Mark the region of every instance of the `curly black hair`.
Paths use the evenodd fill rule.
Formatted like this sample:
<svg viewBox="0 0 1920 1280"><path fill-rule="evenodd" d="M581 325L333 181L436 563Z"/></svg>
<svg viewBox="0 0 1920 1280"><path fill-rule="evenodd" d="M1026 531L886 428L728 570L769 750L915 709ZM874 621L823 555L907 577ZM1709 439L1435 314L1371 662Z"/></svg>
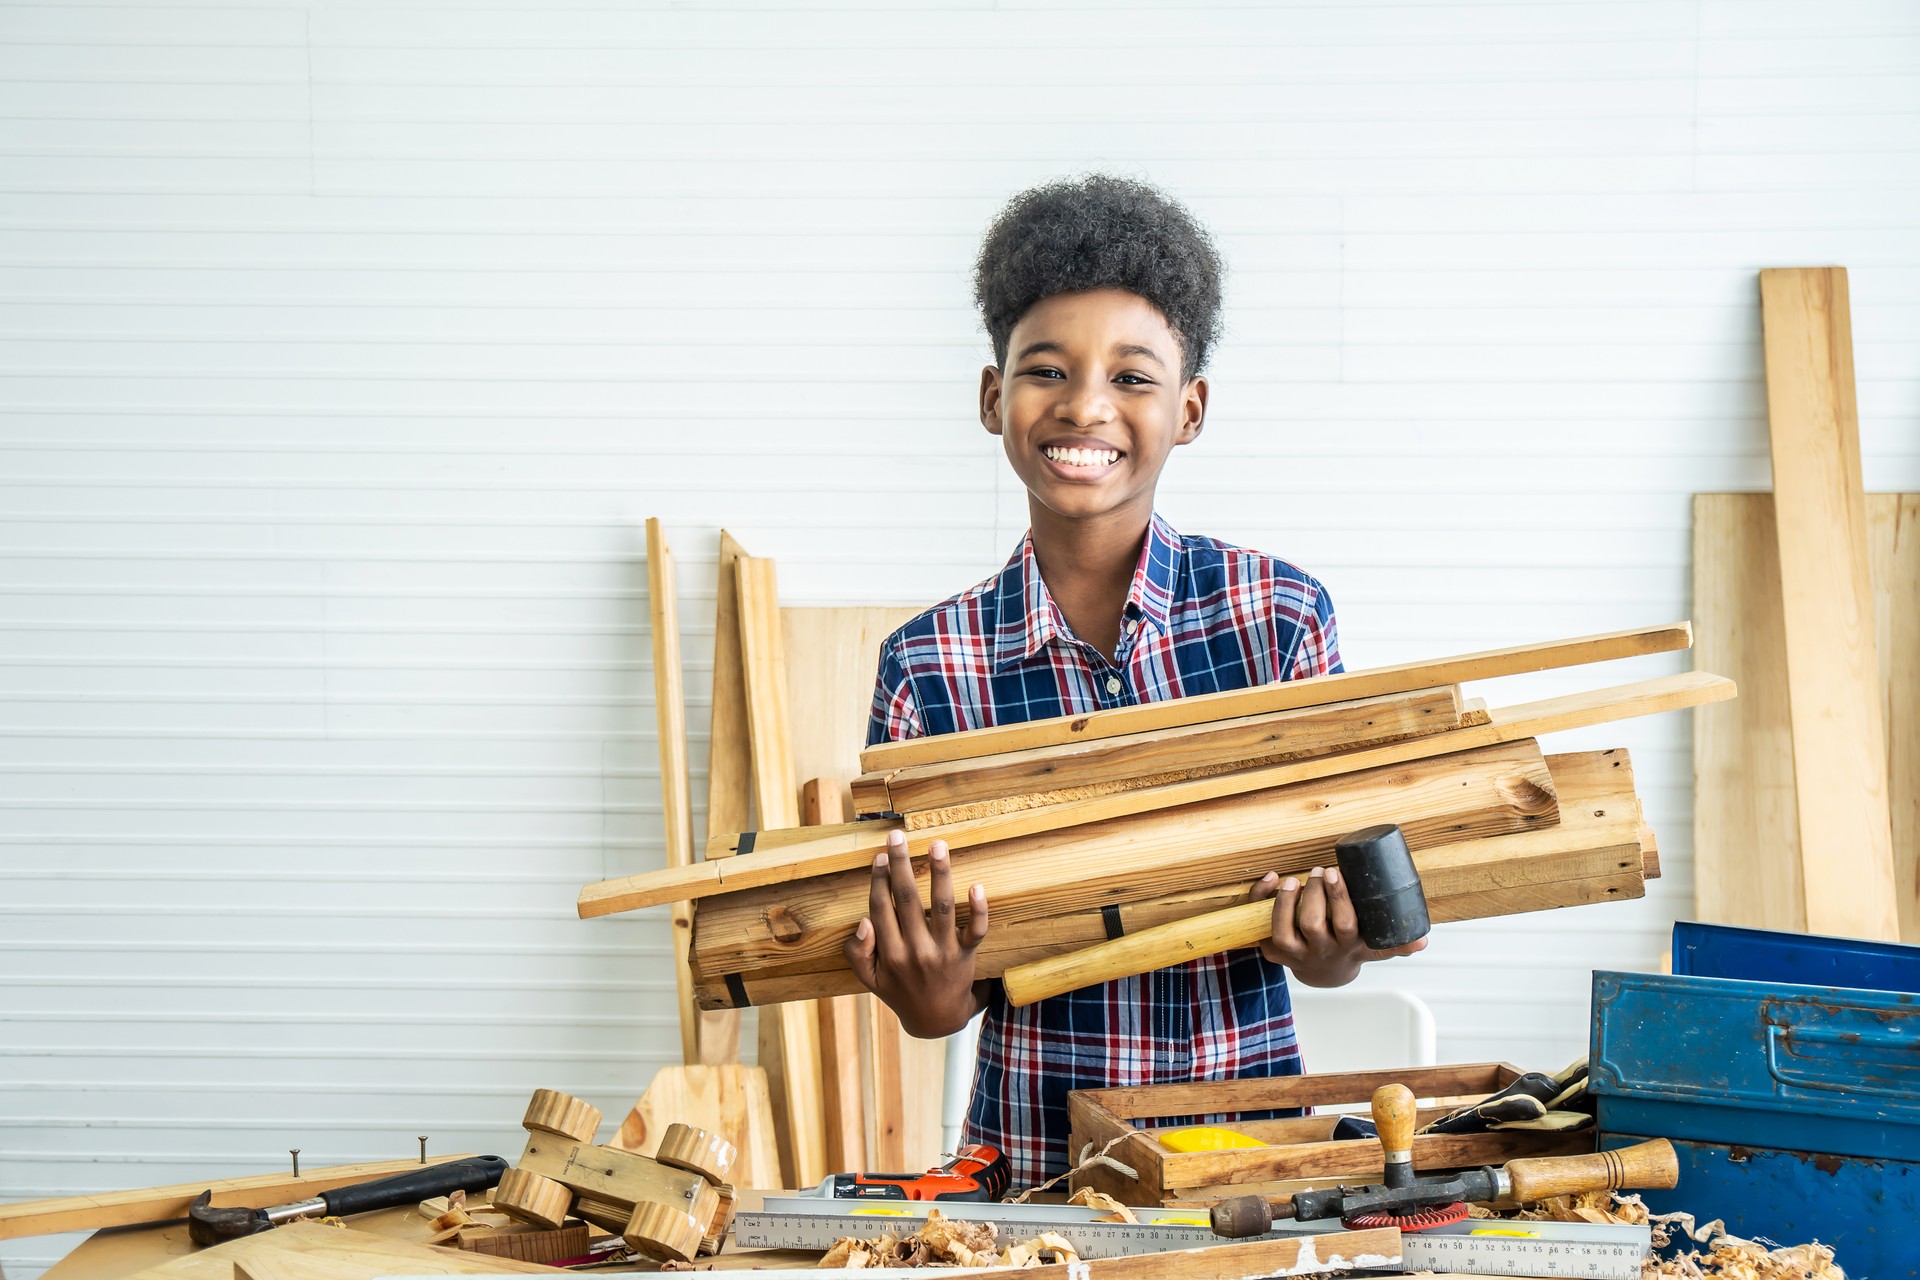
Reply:
<svg viewBox="0 0 1920 1280"><path fill-rule="evenodd" d="M1007 203L986 233L975 267L974 296L1000 368L1005 368L1012 329L1035 304L1053 295L1116 287L1137 294L1159 309L1183 347L1183 381L1201 372L1220 329L1223 263L1208 233L1184 206L1149 184L1108 174L1091 174L1083 177L1060 179L1020 192Z"/></svg>

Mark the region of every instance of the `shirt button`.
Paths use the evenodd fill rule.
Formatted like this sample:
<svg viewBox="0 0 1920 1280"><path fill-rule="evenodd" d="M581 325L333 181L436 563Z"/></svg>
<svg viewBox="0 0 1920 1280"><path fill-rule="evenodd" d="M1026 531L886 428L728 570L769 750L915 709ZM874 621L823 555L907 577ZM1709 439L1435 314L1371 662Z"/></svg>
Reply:
<svg viewBox="0 0 1920 1280"><path fill-rule="evenodd" d="M1122 683L1119 678L1110 676L1106 682L1106 690L1111 695L1118 695L1122 689Z"/></svg>
<svg viewBox="0 0 1920 1280"><path fill-rule="evenodd" d="M1132 635L1138 630L1138 620L1129 618L1125 623L1124 629L1127 634Z"/></svg>

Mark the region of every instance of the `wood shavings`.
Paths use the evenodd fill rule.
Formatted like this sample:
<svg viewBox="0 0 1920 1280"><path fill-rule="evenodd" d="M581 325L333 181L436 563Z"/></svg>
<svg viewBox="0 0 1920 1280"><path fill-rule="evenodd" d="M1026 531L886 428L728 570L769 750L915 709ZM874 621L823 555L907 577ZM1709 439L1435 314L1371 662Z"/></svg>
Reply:
<svg viewBox="0 0 1920 1280"><path fill-rule="evenodd" d="M1693 1215L1682 1213L1651 1215L1638 1196L1597 1191L1546 1199L1529 1209L1499 1212L1475 1204L1469 1208L1471 1217L1651 1226L1655 1246L1665 1248L1676 1239L1691 1240L1704 1246L1668 1260L1649 1259L1643 1266L1642 1280L1846 1280L1844 1271L1833 1262L1833 1249L1815 1242L1782 1248L1729 1235L1719 1219L1697 1227Z"/></svg>
<svg viewBox="0 0 1920 1280"><path fill-rule="evenodd" d="M1134 1224L1138 1221L1132 1210L1111 1196L1089 1187L1083 1187L1069 1198L1067 1204L1105 1211L1104 1216L1094 1221Z"/></svg>
<svg viewBox="0 0 1920 1280"><path fill-rule="evenodd" d="M963 1267L1017 1269L1080 1261L1070 1242L1051 1231L996 1251L997 1235L994 1225L948 1219L934 1208L918 1231L901 1239L889 1234L865 1240L848 1237L836 1241L817 1265L822 1268L870 1269L884 1267Z"/></svg>

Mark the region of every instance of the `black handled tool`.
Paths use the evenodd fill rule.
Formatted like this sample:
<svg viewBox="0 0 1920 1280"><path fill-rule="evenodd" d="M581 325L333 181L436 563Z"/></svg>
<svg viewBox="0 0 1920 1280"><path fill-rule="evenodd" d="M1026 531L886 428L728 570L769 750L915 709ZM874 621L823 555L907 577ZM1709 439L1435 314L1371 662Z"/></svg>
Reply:
<svg viewBox="0 0 1920 1280"><path fill-rule="evenodd" d="M344 1216L407 1204L457 1191L480 1191L495 1185L509 1166L503 1158L488 1155L428 1166L384 1178L329 1190L309 1199L269 1208L211 1207L211 1191L203 1192L189 1207L189 1235L196 1244L209 1245L265 1231L283 1222L310 1215Z"/></svg>

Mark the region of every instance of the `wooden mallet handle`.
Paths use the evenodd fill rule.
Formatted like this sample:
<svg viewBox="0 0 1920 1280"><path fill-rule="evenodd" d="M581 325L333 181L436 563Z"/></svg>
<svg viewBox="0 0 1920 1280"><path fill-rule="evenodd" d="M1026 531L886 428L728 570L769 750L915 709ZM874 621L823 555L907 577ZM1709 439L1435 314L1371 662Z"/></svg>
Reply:
<svg viewBox="0 0 1920 1280"><path fill-rule="evenodd" d="M1271 936L1273 900L1264 899L1149 928L1098 945L1009 968L1002 977L1008 1001L1018 1007L1094 984L1140 974L1230 950L1257 945Z"/></svg>
<svg viewBox="0 0 1920 1280"><path fill-rule="evenodd" d="M1669 1140L1658 1139L1628 1147L1578 1156L1523 1158L1510 1161L1505 1165L1513 1199L1526 1202L1590 1191L1632 1188L1667 1189L1677 1185L1679 1178L1677 1155Z"/></svg>

